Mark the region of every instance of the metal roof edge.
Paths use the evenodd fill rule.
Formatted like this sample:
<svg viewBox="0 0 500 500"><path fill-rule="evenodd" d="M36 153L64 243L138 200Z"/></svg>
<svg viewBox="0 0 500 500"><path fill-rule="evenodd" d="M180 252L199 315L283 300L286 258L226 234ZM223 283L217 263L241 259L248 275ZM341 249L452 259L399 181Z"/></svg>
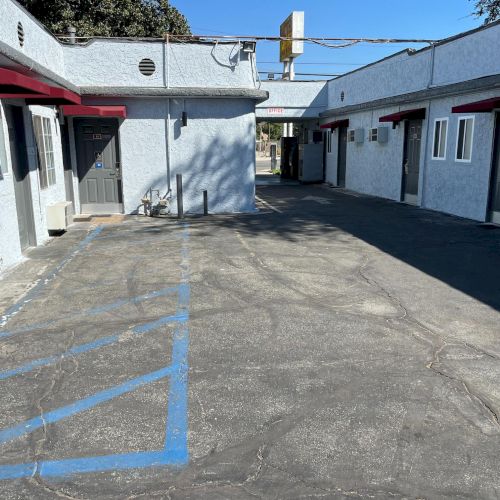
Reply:
<svg viewBox="0 0 500 500"><path fill-rule="evenodd" d="M496 74L471 80L425 89L410 93L378 99L357 104L336 108L330 109L320 114L320 118L327 118L354 112L391 106L415 103L419 101L451 95L457 95L465 93L493 89L500 87L500 74Z"/></svg>
<svg viewBox="0 0 500 500"><path fill-rule="evenodd" d="M118 97L158 97L185 98L189 97L196 98L234 98L251 99L261 103L269 98L269 93L264 90L249 88L196 87L174 87L170 88L160 87L107 87L81 86L80 91L82 96L88 96L105 97L109 96Z"/></svg>

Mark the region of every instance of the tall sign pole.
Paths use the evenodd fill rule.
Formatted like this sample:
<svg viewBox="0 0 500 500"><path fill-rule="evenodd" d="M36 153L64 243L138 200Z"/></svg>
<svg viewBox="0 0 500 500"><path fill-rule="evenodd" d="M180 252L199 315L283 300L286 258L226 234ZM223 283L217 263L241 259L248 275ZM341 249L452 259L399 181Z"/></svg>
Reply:
<svg viewBox="0 0 500 500"><path fill-rule="evenodd" d="M304 38L304 11L293 11L280 26L280 61L283 62L283 80L294 80L295 75L294 66L294 59L303 53L304 49L304 42L301 40L294 40ZM293 136L293 123L283 123L283 137L289 137Z"/></svg>

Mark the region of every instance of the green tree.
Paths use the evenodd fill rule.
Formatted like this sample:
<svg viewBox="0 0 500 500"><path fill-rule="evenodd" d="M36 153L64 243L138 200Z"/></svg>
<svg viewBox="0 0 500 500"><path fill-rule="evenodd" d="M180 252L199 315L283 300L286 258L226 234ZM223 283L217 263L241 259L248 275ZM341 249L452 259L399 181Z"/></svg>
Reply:
<svg viewBox="0 0 500 500"><path fill-rule="evenodd" d="M90 37L94 36L119 37L161 37L166 33L182 35L191 34L187 19L174 7L168 4L168 0L21 0L22 5L51 31L56 34L65 34L69 25L77 29L77 36Z"/></svg>
<svg viewBox="0 0 500 500"><path fill-rule="evenodd" d="M500 19L500 0L475 0L475 15L478 17L486 16L485 20L485 24L490 23L496 20Z"/></svg>

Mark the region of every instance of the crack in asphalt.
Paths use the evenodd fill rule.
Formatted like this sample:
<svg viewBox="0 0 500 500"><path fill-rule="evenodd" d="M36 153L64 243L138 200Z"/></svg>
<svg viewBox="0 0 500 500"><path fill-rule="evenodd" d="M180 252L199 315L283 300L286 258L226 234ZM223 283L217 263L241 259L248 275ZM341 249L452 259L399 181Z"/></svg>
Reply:
<svg viewBox="0 0 500 500"><path fill-rule="evenodd" d="M438 347L432 340L422 339L418 336L414 335L417 338L425 341L433 346L433 352L430 361L426 364L426 368L430 369L437 374L460 384L473 403L475 401L486 410L495 424L500 427L500 422L498 414L493 408L491 404L487 402L480 392L472 390L469 384L464 380L456 376L450 375L435 367L434 365L440 363L439 355L445 347L455 345L460 345L485 355L493 359L498 360L496 356L469 343L463 342L450 336L444 338L424 325L410 314L408 310L402 303L400 299L389 292L375 280L366 276L363 271L369 262L366 258L364 263L358 270L361 277L370 285L376 287L381 291L402 310L404 314L398 319L405 321L424 330L435 338L438 342ZM453 343L448 341L453 339Z"/></svg>

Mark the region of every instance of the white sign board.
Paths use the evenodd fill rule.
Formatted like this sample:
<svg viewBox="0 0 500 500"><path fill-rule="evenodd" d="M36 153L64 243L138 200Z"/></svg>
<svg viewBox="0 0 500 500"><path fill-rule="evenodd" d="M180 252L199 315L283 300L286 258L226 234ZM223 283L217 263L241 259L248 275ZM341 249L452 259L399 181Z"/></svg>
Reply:
<svg viewBox="0 0 500 500"><path fill-rule="evenodd" d="M280 25L280 37L289 38L304 38L304 11L293 11L284 22ZM304 51L304 41L280 40L280 61L282 62L287 61L302 54Z"/></svg>

